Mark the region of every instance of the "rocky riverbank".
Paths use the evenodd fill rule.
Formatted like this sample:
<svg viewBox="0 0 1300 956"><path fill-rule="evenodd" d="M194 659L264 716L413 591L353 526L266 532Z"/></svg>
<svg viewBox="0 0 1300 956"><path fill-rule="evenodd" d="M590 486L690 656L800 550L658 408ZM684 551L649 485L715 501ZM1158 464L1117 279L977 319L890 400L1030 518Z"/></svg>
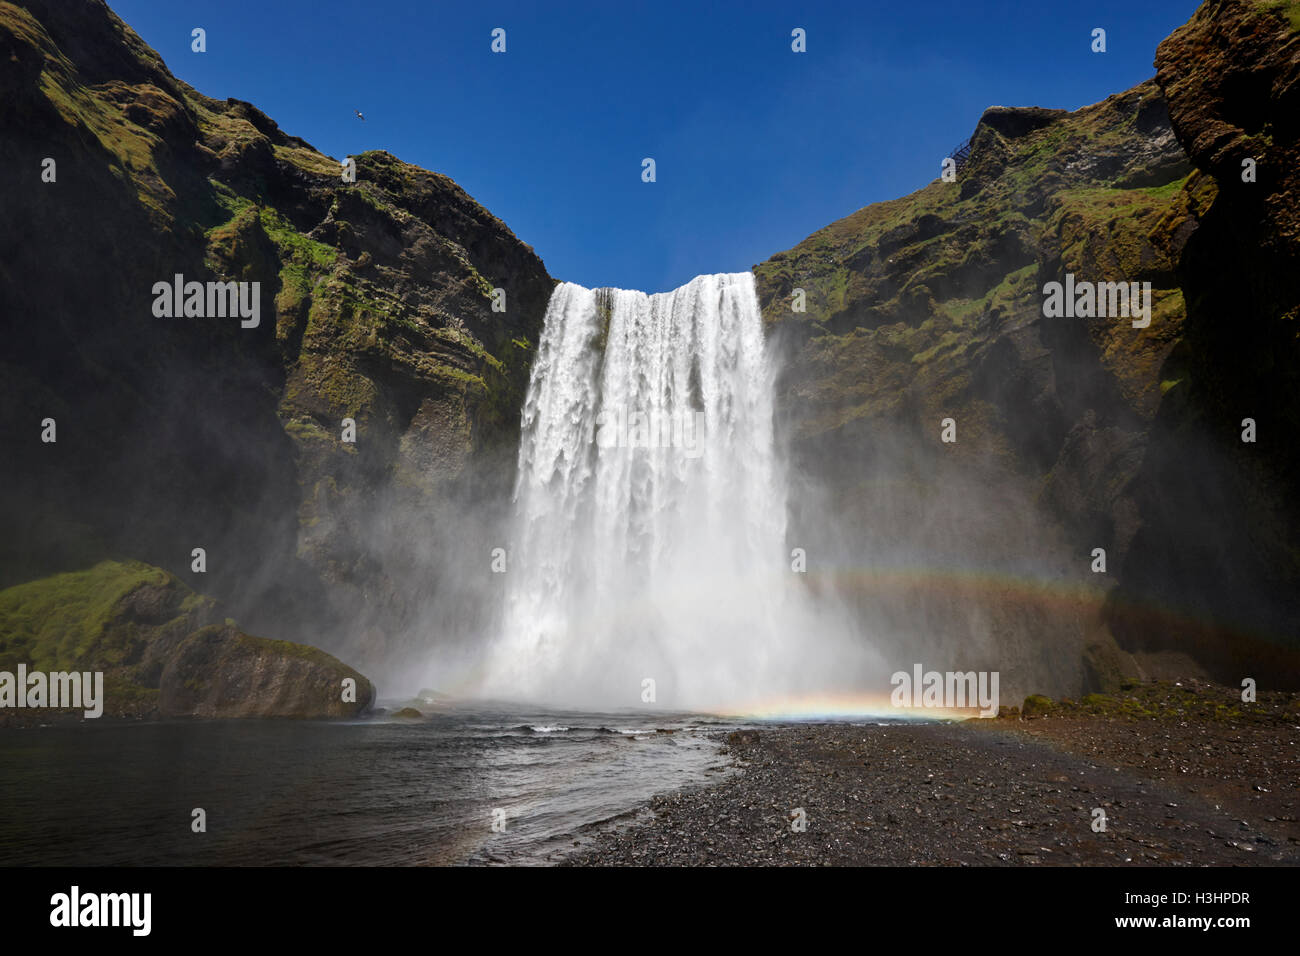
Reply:
<svg viewBox="0 0 1300 956"><path fill-rule="evenodd" d="M959 723L782 725L730 734L725 743L739 772L716 785L657 797L635 825L603 834L568 858L569 865L1267 865L1300 863L1300 694L1262 694L1256 704L1241 704L1238 690L1211 684L1150 682L1078 703L1038 702L1041 715ZM808 824L802 833L793 828L800 807ZM1094 831L1098 809L1105 813L1105 832Z"/></svg>

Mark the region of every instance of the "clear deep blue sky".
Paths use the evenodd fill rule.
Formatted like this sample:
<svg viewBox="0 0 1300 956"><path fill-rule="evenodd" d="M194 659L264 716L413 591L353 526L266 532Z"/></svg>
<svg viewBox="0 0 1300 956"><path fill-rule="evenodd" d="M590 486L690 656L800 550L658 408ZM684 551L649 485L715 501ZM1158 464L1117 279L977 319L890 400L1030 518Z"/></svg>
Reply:
<svg viewBox="0 0 1300 956"><path fill-rule="evenodd" d="M698 2L511 3L434 0L108 0L113 9L162 55L175 75L210 96L249 100L294 134L335 158L376 148L451 177L537 251L554 277L585 284L664 291L702 273L744 270L869 203L906 195L938 176L940 159L970 134L983 109L992 104L1078 108L1152 77L1155 46L1195 11L1199 0L835 2ZM1107 53L1090 52L1092 28L1107 29ZM190 30L207 30L207 53L190 52ZM507 30L507 53L489 51L494 27ZM791 52L791 29L807 30L807 53ZM657 183L641 182L642 158L657 162Z"/></svg>

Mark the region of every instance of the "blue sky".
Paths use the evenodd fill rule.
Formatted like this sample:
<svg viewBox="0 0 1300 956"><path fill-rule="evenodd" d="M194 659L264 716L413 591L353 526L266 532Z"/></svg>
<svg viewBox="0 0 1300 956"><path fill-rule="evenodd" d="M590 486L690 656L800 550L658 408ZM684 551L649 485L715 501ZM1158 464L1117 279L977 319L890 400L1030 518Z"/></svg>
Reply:
<svg viewBox="0 0 1300 956"><path fill-rule="evenodd" d="M108 0L113 9L162 55L175 75L210 96L244 98L331 157L384 148L409 162L447 174L536 249L555 278L662 292L705 272L742 271L868 203L904 196L938 176L940 158L970 134L984 107L995 104L1074 108L1098 101L1152 76L1155 46L1198 7L1197 0L1097 0L1093 2L738 2L470 3L453 0ZM1107 29L1107 53L1090 52L1092 28ZM190 30L207 30L207 53L190 52ZM791 52L791 30L806 29L807 53ZM491 30L506 29L506 53L491 53ZM644 157L656 160L657 182L641 182Z"/></svg>

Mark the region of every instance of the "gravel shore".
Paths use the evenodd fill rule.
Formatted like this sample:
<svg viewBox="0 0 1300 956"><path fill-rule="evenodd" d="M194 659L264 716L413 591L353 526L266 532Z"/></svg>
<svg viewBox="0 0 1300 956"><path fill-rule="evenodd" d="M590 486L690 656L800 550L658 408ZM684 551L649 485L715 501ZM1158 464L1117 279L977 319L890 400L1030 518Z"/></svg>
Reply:
<svg viewBox="0 0 1300 956"><path fill-rule="evenodd" d="M1272 865L1300 863L1300 695L1274 695L1255 704L1235 705L1236 690L1200 683L1138 685L1123 695L1046 705L1044 717L898 724L788 724L730 734L725 743L737 771L711 786L658 796L632 825L596 834L564 861L568 865ZM1105 813L1105 832L1093 830L1098 808ZM801 808L807 828L795 830Z"/></svg>

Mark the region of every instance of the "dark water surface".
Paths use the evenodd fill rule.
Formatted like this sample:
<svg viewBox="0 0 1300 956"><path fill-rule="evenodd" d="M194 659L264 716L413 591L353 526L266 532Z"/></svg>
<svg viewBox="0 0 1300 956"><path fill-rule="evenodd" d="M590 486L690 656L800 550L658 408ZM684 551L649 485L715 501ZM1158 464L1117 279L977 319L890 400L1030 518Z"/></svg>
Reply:
<svg viewBox="0 0 1300 956"><path fill-rule="evenodd" d="M570 847L580 830L625 815L659 792L716 779L726 764L709 732L740 725L698 715L598 714L501 709L456 709L419 720L375 718L350 722L244 721L99 722L0 730L0 865L405 865L548 861ZM207 813L207 833L193 833L190 825L194 807ZM507 811L505 833L491 831L495 808Z"/></svg>

